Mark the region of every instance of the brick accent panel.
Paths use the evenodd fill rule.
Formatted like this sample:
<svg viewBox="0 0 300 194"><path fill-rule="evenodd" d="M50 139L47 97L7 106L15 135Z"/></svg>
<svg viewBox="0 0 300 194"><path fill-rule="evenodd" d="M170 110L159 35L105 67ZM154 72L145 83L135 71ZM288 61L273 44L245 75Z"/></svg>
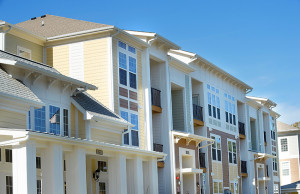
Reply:
<svg viewBox="0 0 300 194"><path fill-rule="evenodd" d="M130 99L137 100L137 93L132 91L129 91L129 95Z"/></svg>
<svg viewBox="0 0 300 194"><path fill-rule="evenodd" d="M124 88L120 87L119 88L119 95L121 96L128 97L128 90Z"/></svg>
<svg viewBox="0 0 300 194"><path fill-rule="evenodd" d="M120 107L128 109L128 101L120 98L119 100L120 102Z"/></svg>
<svg viewBox="0 0 300 194"><path fill-rule="evenodd" d="M209 127L207 127L207 137L210 137L210 134L214 134L220 136L221 140L221 151L222 159L223 179L223 189L224 187L228 187L230 188L229 166L227 142L227 139L235 140L236 142L237 158L238 176L241 177L240 155L239 144L239 137L237 140L234 135L233 135L214 129L213 128L210 132ZM208 163L209 169L208 173L209 179L209 185L211 193L213 193L213 179L211 175L212 171L212 163L211 150L211 146L209 146L208 151ZM238 179L239 189L239 193L241 193L241 179Z"/></svg>
<svg viewBox="0 0 300 194"><path fill-rule="evenodd" d="M137 111L138 111L138 104L133 102L130 102L130 110Z"/></svg>

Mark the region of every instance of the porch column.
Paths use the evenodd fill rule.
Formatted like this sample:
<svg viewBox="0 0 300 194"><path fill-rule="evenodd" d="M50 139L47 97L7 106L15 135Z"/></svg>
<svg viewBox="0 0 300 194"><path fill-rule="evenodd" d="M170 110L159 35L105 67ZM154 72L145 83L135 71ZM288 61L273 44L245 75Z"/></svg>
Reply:
<svg viewBox="0 0 300 194"><path fill-rule="evenodd" d="M12 160L13 182L13 193L16 194L36 194L37 192L36 175L36 146L35 142L29 141L19 145L13 146L12 152L12 156L13 162Z"/></svg>
<svg viewBox="0 0 300 194"><path fill-rule="evenodd" d="M143 181L143 162L141 158L139 157L135 157L133 161L133 168L134 178L133 176L134 193L138 194L139 193L144 193L143 188L144 190Z"/></svg>
<svg viewBox="0 0 300 194"><path fill-rule="evenodd" d="M86 160L86 176L87 192L88 194L92 194L93 192L93 180L92 176L93 176L92 166L92 162L91 157L87 157Z"/></svg>
<svg viewBox="0 0 300 194"><path fill-rule="evenodd" d="M60 145L55 144L51 144L42 152L41 156L41 160L42 180L42 193L45 194L64 194L64 190L63 171L63 153L62 146Z"/></svg>
<svg viewBox="0 0 300 194"><path fill-rule="evenodd" d="M112 194L127 194L127 186L126 167L126 156L122 154L118 154L118 155L109 158L108 160L108 164L109 184L109 193Z"/></svg>
<svg viewBox="0 0 300 194"><path fill-rule="evenodd" d="M67 193L78 194L86 194L87 192L86 177L86 153L84 149L76 148L75 147L72 151L67 153L66 156L66 179Z"/></svg>
<svg viewBox="0 0 300 194"><path fill-rule="evenodd" d="M154 194L158 194L158 173L157 164L157 160L156 158L152 158L144 165L146 165L144 169L144 173L148 173L144 175L144 177L148 177L148 181L149 193ZM147 190L146 185L145 187L145 193ZM146 183L145 180L144 183Z"/></svg>

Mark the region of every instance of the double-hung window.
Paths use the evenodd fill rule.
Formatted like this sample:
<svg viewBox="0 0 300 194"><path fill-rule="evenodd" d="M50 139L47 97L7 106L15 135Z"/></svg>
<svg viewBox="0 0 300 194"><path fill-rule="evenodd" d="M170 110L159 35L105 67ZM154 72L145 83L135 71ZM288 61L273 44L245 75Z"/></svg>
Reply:
<svg viewBox="0 0 300 194"><path fill-rule="evenodd" d="M138 130L139 132L138 114L133 111L128 110L124 109L121 109L120 113L121 117L134 125L135 126L131 127L130 131L126 130L124 131L123 142L124 144L128 145L139 146L139 137ZM130 133L132 135L129 137ZM131 141L131 145L130 143Z"/></svg>
<svg viewBox="0 0 300 194"><path fill-rule="evenodd" d="M219 93L219 89L216 88L208 84L207 83L208 95L208 110L209 116L214 117L212 118L220 119L220 102Z"/></svg>
<svg viewBox="0 0 300 194"><path fill-rule="evenodd" d="M216 194L223 194L223 182L220 180L213 180L213 193Z"/></svg>
<svg viewBox="0 0 300 194"><path fill-rule="evenodd" d="M236 146L236 142L232 140L228 140L228 153L229 163L233 164L237 164L237 153Z"/></svg>
<svg viewBox="0 0 300 194"><path fill-rule="evenodd" d="M213 144L212 145L212 159L215 161L221 161L221 141L220 137L215 135L211 135L211 137L214 141L215 140Z"/></svg>
<svg viewBox="0 0 300 194"><path fill-rule="evenodd" d="M288 143L287 138L282 138L281 141L281 151L283 152L287 152L288 150Z"/></svg>
<svg viewBox="0 0 300 194"><path fill-rule="evenodd" d="M281 164L282 176L290 176L290 162L288 161L286 162L282 162Z"/></svg>
<svg viewBox="0 0 300 194"><path fill-rule="evenodd" d="M12 149L5 149L5 161L11 163L12 163Z"/></svg>
<svg viewBox="0 0 300 194"><path fill-rule="evenodd" d="M231 124L236 125L236 113L235 98L232 96L226 93L224 93L225 103L225 114L226 122Z"/></svg>
<svg viewBox="0 0 300 194"><path fill-rule="evenodd" d="M43 107L39 109L35 109L34 112L34 129L35 131L46 132L46 119L45 121L46 113L46 108L44 105Z"/></svg>
<svg viewBox="0 0 300 194"><path fill-rule="evenodd" d="M6 176L6 194L13 194L13 180L12 176Z"/></svg>
<svg viewBox="0 0 300 194"><path fill-rule="evenodd" d="M50 105L49 108L49 113L50 129L50 133L52 133L56 135L59 135L60 133L60 108L55 106Z"/></svg>
<svg viewBox="0 0 300 194"><path fill-rule="evenodd" d="M276 157L276 158L273 158L273 171L277 171L277 167L278 163L277 165L277 160L276 154L274 153L271 154Z"/></svg>

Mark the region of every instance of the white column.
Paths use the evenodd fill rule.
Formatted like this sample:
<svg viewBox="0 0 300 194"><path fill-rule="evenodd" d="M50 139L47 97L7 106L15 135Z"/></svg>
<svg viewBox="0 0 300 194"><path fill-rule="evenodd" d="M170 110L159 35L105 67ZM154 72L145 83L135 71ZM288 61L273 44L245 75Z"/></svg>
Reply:
<svg viewBox="0 0 300 194"><path fill-rule="evenodd" d="M13 146L12 153L13 162L12 166L13 172L13 190L14 194L36 194L37 190L36 179L36 147L35 142L30 141L20 145Z"/></svg>
<svg viewBox="0 0 300 194"><path fill-rule="evenodd" d="M127 194L127 186L126 167L126 158L124 155L120 154L117 155L109 158L108 160L108 164L109 184L109 193L112 194Z"/></svg>
<svg viewBox="0 0 300 194"><path fill-rule="evenodd" d="M148 165L148 169L149 175L148 173L149 181L149 186L150 192L148 193L154 194L158 194L158 173L157 164L157 160L156 158L152 158L148 163L147 161Z"/></svg>
<svg viewBox="0 0 300 194"><path fill-rule="evenodd" d="M93 183L92 185L93 180L92 175L93 177L92 166L92 161L90 157L87 157L86 160L86 176L87 192L88 194L92 194L93 192Z"/></svg>
<svg viewBox="0 0 300 194"><path fill-rule="evenodd" d="M86 178L86 154L84 149L76 148L75 147L72 151L67 153L66 156L66 179L67 193L78 194L83 194L87 193Z"/></svg>
<svg viewBox="0 0 300 194"><path fill-rule="evenodd" d="M43 150L41 157L42 179L42 193L45 194L64 194L63 170L63 155L62 146L60 145L54 144L50 144L47 149Z"/></svg>
<svg viewBox="0 0 300 194"><path fill-rule="evenodd" d="M141 158L139 157L135 157L137 158L134 158L133 162L134 172L133 170L134 174L134 189L135 193L144 193L143 190L143 162Z"/></svg>

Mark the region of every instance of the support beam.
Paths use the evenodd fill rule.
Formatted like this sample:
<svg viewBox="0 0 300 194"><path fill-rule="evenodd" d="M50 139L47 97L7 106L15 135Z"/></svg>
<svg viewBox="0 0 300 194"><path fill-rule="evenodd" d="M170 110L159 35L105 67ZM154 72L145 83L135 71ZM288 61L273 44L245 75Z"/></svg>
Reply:
<svg viewBox="0 0 300 194"><path fill-rule="evenodd" d="M123 194L127 194L127 186L126 167L126 159L125 155L119 154L115 156L108 159L108 169L109 179L109 183L113 183L114 184L109 184L109 191L110 193Z"/></svg>
<svg viewBox="0 0 300 194"><path fill-rule="evenodd" d="M84 149L77 148L73 148L72 152L68 152L66 155L66 179L67 193L78 194L86 194L87 192L86 177L86 154Z"/></svg>
<svg viewBox="0 0 300 194"><path fill-rule="evenodd" d="M13 146L12 152L13 164L12 163L13 169L13 193L16 194L35 194L37 193L36 174L36 147L35 142L29 141L19 145Z"/></svg>
<svg viewBox="0 0 300 194"><path fill-rule="evenodd" d="M42 185L42 193L45 194L64 194L64 190L63 171L63 155L62 146L60 145L54 144L50 144L47 149L43 150L41 155L41 159L42 175L43 175L42 179L42 183L46 183Z"/></svg>

